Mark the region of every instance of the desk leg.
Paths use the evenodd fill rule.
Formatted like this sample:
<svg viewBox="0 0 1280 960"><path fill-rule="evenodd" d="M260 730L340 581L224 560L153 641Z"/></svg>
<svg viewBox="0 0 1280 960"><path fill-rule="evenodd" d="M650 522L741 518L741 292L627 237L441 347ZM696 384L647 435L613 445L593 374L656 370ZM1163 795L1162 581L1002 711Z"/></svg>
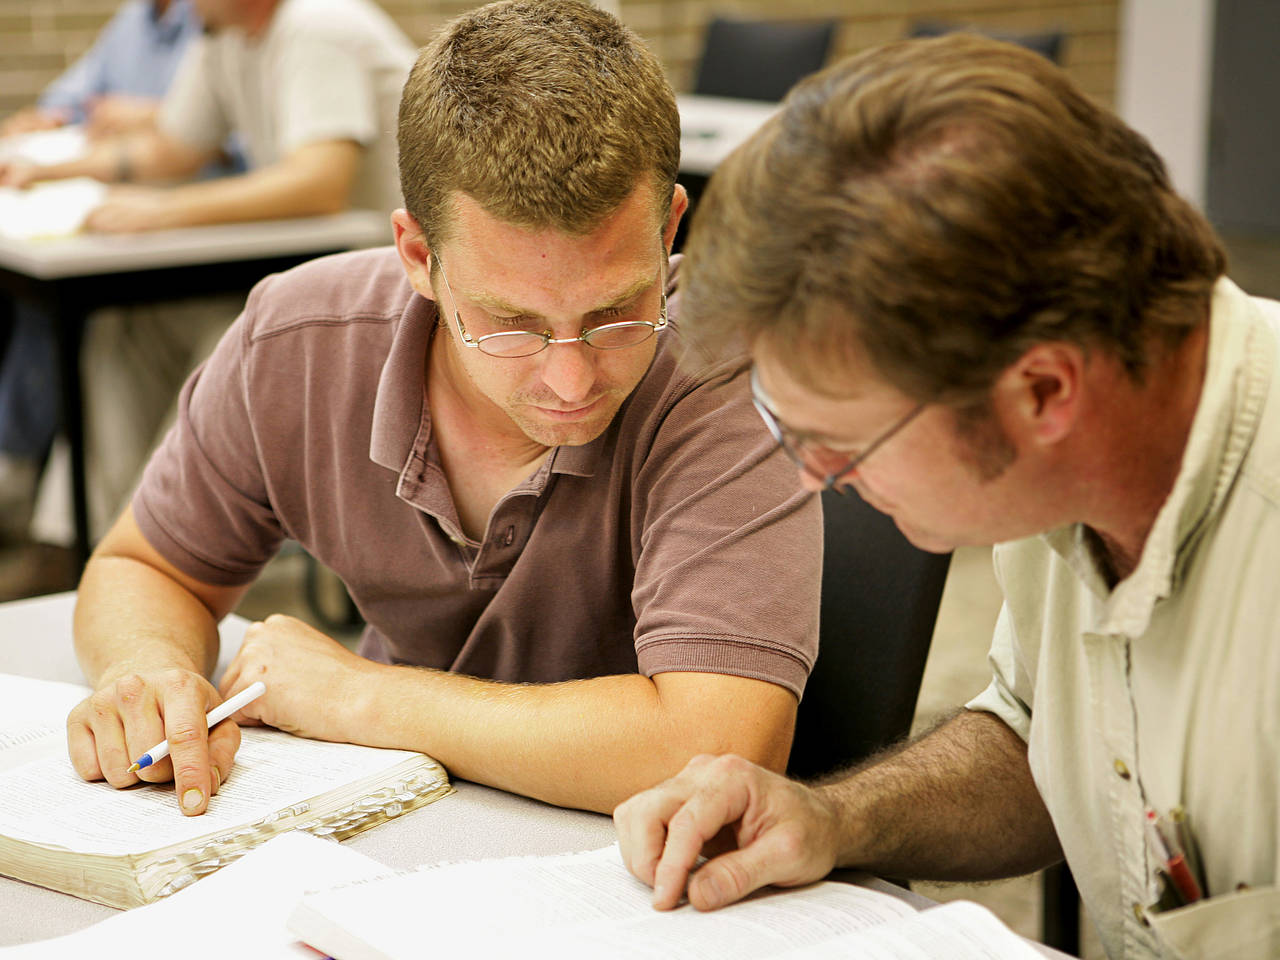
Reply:
<svg viewBox="0 0 1280 960"><path fill-rule="evenodd" d="M74 548L78 564L82 569L88 558L91 546L88 511L82 387L80 371L80 351L87 314L83 307L63 300L57 311L57 324L62 424L71 455L71 492L75 534Z"/></svg>

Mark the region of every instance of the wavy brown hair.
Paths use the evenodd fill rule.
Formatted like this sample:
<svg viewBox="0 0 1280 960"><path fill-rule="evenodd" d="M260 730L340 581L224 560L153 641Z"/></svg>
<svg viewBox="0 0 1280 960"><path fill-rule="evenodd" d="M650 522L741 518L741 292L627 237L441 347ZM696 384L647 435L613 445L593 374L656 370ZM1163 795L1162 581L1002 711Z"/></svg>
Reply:
<svg viewBox="0 0 1280 960"><path fill-rule="evenodd" d="M998 375L1037 341L1066 341L1115 354L1139 380L1154 348L1175 343L1206 316L1210 288L1225 269L1225 255L1209 223L1172 189L1164 165L1145 139L1091 100L1048 60L1016 46L968 34L892 43L836 64L797 86L778 114L716 171L691 228L682 316L686 326L705 339L764 338L774 354L823 393L847 394L850 359L866 356L885 379L913 396L972 403L986 394Z"/></svg>

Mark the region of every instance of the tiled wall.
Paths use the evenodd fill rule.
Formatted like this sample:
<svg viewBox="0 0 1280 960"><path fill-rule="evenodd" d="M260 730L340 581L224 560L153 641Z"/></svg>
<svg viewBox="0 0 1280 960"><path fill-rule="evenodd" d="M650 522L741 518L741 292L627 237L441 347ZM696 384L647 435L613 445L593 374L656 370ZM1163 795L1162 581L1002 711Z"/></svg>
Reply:
<svg viewBox="0 0 1280 960"><path fill-rule="evenodd" d="M621 18L644 36L667 65L676 90L689 89L706 21L716 12L746 18L828 18L840 20L836 52L837 57L904 35L913 23L923 20L957 22L1006 33L1060 30L1067 34L1063 63L1087 92L1110 104L1114 100L1119 0L784 0L620 0ZM31 102L41 89L90 44L120 0L0 0L0 116ZM461 0L380 0L415 42L425 42L439 23L474 4Z"/></svg>

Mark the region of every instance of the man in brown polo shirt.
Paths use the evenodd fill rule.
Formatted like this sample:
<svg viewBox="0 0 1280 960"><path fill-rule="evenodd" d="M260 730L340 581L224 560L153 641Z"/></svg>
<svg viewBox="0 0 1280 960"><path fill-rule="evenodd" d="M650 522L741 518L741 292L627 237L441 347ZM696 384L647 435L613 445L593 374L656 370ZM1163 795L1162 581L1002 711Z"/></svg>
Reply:
<svg viewBox="0 0 1280 960"><path fill-rule="evenodd" d="M240 735L232 723L204 733L204 711L257 678L269 688L242 716L317 738L426 750L460 776L561 804L602 810L673 773L694 753L733 750L779 770L788 756L796 703L816 651L819 508L775 452L751 405L742 358L695 355L681 347L670 244L688 201L675 183L680 129L674 99L654 57L609 15L571 0L519 0L479 9L453 22L421 56L405 88L400 121L400 164L407 209L394 214L396 247L328 258L261 282L219 349L185 386L178 423L153 461L132 504L94 554L79 589L76 649L96 692L69 716L70 756L82 777L128 786L130 760L167 735L172 760L141 773L147 779L174 779L183 812L198 815L230 771ZM280 615L255 626L217 690L205 678L218 652L215 626L286 537L295 539L342 576L368 624L359 657L301 622Z"/></svg>

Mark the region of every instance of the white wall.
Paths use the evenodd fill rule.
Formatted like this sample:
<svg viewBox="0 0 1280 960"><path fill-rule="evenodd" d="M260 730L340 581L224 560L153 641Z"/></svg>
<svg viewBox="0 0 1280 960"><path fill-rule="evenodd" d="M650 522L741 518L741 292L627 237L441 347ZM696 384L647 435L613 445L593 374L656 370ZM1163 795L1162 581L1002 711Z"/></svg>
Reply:
<svg viewBox="0 0 1280 960"><path fill-rule="evenodd" d="M1149 139L1168 165L1175 188L1199 207L1204 209L1208 145L1208 128L1212 66L1212 40L1215 0L1122 0L1116 108L1123 119Z"/></svg>

